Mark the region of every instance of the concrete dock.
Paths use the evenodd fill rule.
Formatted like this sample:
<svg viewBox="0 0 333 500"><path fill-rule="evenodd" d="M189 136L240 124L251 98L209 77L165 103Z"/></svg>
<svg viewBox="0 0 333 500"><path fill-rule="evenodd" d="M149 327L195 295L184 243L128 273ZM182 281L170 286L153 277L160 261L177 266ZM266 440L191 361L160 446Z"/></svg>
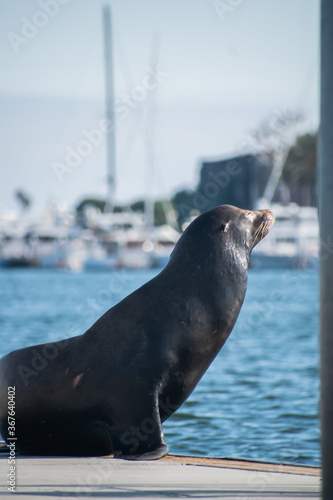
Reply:
<svg viewBox="0 0 333 500"><path fill-rule="evenodd" d="M15 492L8 491L9 467L7 456L0 456L0 498L7 498L39 500L83 498L147 498L151 500L165 498L199 498L231 500L278 499L319 499L321 486L320 469L316 468L268 464L244 461L168 456L161 460L149 462L134 462L114 459L110 457L84 458L17 457L15 465Z"/></svg>

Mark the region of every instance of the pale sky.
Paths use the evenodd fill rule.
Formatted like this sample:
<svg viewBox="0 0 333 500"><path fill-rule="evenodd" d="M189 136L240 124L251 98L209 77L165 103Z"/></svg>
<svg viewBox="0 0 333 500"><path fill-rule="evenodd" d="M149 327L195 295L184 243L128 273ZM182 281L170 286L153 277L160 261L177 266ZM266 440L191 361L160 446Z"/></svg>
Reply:
<svg viewBox="0 0 333 500"><path fill-rule="evenodd" d="M17 207L13 193L18 187L24 189L33 198L35 210L44 210L51 201L63 199L72 206L85 196L104 196L106 192L106 143L109 135L101 129L104 117L104 76L102 6L108 3L112 9L114 68L116 95L116 195L118 203L143 198L148 190L158 197L169 197L182 188L195 188L198 182L201 160L232 155L251 140L251 130L256 129L264 119L273 123L273 117L286 111L301 112L304 117L303 130L315 130L318 126L318 70L319 0L121 0L16 0L12 2L0 0L0 49L1 65L0 94L1 152L0 209ZM156 109L156 123L154 128L155 172L153 176L146 168L148 155L146 118L148 108ZM159 38L158 77L151 74L151 52ZM58 164L67 165L67 171L59 176L55 171ZM73 161L70 167L68 154Z"/></svg>

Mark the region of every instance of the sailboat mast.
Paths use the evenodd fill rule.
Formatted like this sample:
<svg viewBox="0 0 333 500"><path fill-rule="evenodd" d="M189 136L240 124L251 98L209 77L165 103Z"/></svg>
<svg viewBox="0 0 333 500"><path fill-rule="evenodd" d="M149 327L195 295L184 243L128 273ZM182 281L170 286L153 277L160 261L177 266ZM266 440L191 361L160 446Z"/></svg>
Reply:
<svg viewBox="0 0 333 500"><path fill-rule="evenodd" d="M147 113L146 136L146 189L145 212L146 224L149 228L154 226L154 209L155 203L154 194L155 174L156 164L155 141L156 117L156 104L157 90L154 90L149 93L147 101ZM150 66L152 70L157 71L159 51L159 37L156 33L153 39Z"/></svg>
<svg viewBox="0 0 333 500"><path fill-rule="evenodd" d="M109 132L106 137L107 139L106 149L107 161L107 197L104 212L112 212L115 202L115 172L116 156L115 133L114 91L113 64L112 37L111 10L109 5L105 5L103 8L104 45L105 73L105 90L106 116Z"/></svg>

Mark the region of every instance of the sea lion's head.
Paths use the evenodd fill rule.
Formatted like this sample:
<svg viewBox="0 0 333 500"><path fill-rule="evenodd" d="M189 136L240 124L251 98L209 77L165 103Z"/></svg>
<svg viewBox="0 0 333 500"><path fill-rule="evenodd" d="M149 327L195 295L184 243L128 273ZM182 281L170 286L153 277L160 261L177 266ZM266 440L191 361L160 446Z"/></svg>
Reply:
<svg viewBox="0 0 333 500"><path fill-rule="evenodd" d="M224 224L223 232L229 233L230 239L239 244L243 244L247 252L249 257L252 250L268 233L275 220L273 215L268 209L254 211L244 210L228 205L223 205L211 211L216 213L212 216L219 219L220 217L227 221Z"/></svg>
<svg viewBox="0 0 333 500"><path fill-rule="evenodd" d="M225 258L227 266L230 259L230 266L232 261L239 260L247 267L252 249L267 235L275 220L273 214L268 210L259 210L255 211L245 210L229 205L221 205L197 217L188 227L180 239L171 257L182 254L184 258L195 261L195 265L202 265L204 261L219 261L223 258Z"/></svg>
<svg viewBox="0 0 333 500"><path fill-rule="evenodd" d="M203 300L213 302L217 301L225 303L242 303L245 294L247 282L247 275L251 251L267 234L275 219L272 213L268 210L248 211L229 205L221 205L197 217L187 228L178 242L171 256L168 269L172 268L173 272L179 274L185 286L186 291L192 287L195 294Z"/></svg>

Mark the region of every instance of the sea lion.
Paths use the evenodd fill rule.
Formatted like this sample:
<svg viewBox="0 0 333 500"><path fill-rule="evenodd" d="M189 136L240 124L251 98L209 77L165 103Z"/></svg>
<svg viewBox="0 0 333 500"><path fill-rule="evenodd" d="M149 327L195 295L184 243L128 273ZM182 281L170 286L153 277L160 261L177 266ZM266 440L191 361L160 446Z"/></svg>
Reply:
<svg viewBox="0 0 333 500"><path fill-rule="evenodd" d="M109 310L82 335L69 339L63 344L43 344L17 350L5 356L0 363L0 431L7 443L11 443L8 420L8 391L15 392L15 423L16 451L22 454L92 456L113 454L117 457L131 459L157 459L167 454L168 448L164 439L162 424L189 396L229 336L238 316L246 292L248 267L251 250L268 232L275 219L269 210L248 211L227 205L222 205L201 215L192 222L178 241L165 268L155 277Z"/></svg>

